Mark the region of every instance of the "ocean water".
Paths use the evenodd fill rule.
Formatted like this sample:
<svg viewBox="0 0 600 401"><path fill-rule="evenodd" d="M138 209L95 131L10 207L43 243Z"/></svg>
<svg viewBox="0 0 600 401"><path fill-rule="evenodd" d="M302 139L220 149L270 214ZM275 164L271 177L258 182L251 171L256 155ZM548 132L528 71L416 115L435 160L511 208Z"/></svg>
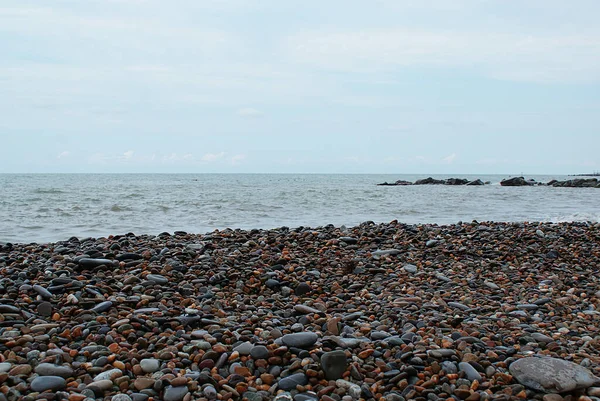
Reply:
<svg viewBox="0 0 600 401"><path fill-rule="evenodd" d="M436 185L383 187L375 184L401 179L415 181L428 175L341 175L289 174L0 174L0 241L27 243L65 240L71 237L102 237L114 234L154 234L179 230L196 233L205 233L216 229L237 228L241 229L309 226L314 227L330 224L352 226L365 221L384 222L395 220L411 224L422 223L450 224L460 221L600 221L600 188L503 187L498 184L508 175L484 176L452 175L460 178L481 179L492 183L485 186L444 186ZM568 176L527 176L543 183L553 179L566 180ZM435 175L434 178L447 178L451 176Z"/></svg>

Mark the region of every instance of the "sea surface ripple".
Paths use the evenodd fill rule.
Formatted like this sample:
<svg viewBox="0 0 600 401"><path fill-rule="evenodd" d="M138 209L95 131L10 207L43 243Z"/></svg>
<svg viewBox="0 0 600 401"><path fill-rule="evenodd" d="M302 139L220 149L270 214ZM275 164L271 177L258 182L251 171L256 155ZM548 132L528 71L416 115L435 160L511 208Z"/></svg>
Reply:
<svg viewBox="0 0 600 401"><path fill-rule="evenodd" d="M492 184L483 186L443 186L437 185L382 187L375 184L386 181L392 182L400 179L414 181L428 175L254 174L0 174L0 241L26 243L65 240L71 237L98 237L132 232L136 234L156 234L178 230L199 233L228 228L240 229L309 226L315 227L329 224L352 226L364 221L385 222L396 220L409 224L428 223L449 224L461 221L600 221L600 188L502 187L498 183L509 176L434 175L434 178L479 178ZM567 180L568 176L527 176L543 183L552 179Z"/></svg>

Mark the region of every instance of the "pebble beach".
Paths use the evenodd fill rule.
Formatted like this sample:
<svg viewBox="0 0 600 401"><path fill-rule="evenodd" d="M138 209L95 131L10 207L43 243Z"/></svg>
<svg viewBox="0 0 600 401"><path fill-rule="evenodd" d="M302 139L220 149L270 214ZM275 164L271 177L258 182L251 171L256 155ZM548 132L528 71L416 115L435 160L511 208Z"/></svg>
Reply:
<svg viewBox="0 0 600 401"><path fill-rule="evenodd" d="M267 230L225 230L202 234L179 232L156 235L118 235L100 238L72 238L50 244L0 244L0 400L142 401L239 400L257 401L450 400L538 400L551 401L600 400L600 311L600 223L509 223L475 222L439 226L434 224L410 225L394 222L384 224L364 223L355 227L282 228Z"/></svg>

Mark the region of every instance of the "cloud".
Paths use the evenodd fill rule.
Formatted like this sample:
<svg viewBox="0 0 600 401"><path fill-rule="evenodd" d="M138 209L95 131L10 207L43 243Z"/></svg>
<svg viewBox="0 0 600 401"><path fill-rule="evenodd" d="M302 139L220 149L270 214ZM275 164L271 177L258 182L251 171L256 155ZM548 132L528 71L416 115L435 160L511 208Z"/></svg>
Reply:
<svg viewBox="0 0 600 401"><path fill-rule="evenodd" d="M600 81L600 37L592 35L522 34L486 32L449 32L402 29L338 32L304 32L289 37L287 41L288 54L295 61L315 66L322 69L357 73L380 73L406 67L466 68L497 79L540 82L568 81L573 82Z"/></svg>
<svg viewBox="0 0 600 401"><path fill-rule="evenodd" d="M182 154L174 153L170 153L172 154L165 155L162 157L162 161L168 163L191 162L195 160L194 156L190 153ZM152 154L150 157L149 161L153 161L156 159L156 155Z"/></svg>
<svg viewBox="0 0 600 401"><path fill-rule="evenodd" d="M246 155L242 154L238 154L231 157L231 163L232 165L236 165L240 164L240 162L246 158Z"/></svg>
<svg viewBox="0 0 600 401"><path fill-rule="evenodd" d="M242 117L251 118L261 117L265 114L264 113L254 108L242 108L237 111L237 114Z"/></svg>
<svg viewBox="0 0 600 401"><path fill-rule="evenodd" d="M70 155L70 152L68 151L64 151L60 153L57 157L57 159L59 159L64 158Z"/></svg>
<svg viewBox="0 0 600 401"><path fill-rule="evenodd" d="M132 159L133 155L134 155L134 151L130 150L125 152L124 152L122 157L123 157L124 160L128 160Z"/></svg>
<svg viewBox="0 0 600 401"><path fill-rule="evenodd" d="M443 158L442 161L449 164L453 163L457 156L456 152L451 154Z"/></svg>
<svg viewBox="0 0 600 401"><path fill-rule="evenodd" d="M225 152L222 152L218 153L210 153L204 154L201 158L202 161L209 162L214 162L221 159L225 156Z"/></svg>

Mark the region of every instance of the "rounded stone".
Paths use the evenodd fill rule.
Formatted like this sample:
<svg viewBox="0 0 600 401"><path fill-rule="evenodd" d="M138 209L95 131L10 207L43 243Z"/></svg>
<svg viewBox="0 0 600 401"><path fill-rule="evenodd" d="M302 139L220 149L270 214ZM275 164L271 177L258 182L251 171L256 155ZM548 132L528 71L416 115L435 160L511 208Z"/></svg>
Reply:
<svg viewBox="0 0 600 401"><path fill-rule="evenodd" d="M160 366L160 361L156 359L143 359L140 361L140 365L142 369L145 373L153 373L159 370Z"/></svg>
<svg viewBox="0 0 600 401"><path fill-rule="evenodd" d="M347 359L345 352L340 350L333 351L324 353L321 357L321 366L325 374L326 379L331 380L336 380L342 378L343 374L346 370L348 366Z"/></svg>
<svg viewBox="0 0 600 401"><path fill-rule="evenodd" d="M45 317L49 317L52 315L53 309L52 304L49 302L45 301L40 303L37 307L37 311L41 316Z"/></svg>
<svg viewBox="0 0 600 401"><path fill-rule="evenodd" d="M269 352L267 348L265 346L261 345L256 345L258 346L254 346L250 352L251 357L255 359L267 359L269 356Z"/></svg>

